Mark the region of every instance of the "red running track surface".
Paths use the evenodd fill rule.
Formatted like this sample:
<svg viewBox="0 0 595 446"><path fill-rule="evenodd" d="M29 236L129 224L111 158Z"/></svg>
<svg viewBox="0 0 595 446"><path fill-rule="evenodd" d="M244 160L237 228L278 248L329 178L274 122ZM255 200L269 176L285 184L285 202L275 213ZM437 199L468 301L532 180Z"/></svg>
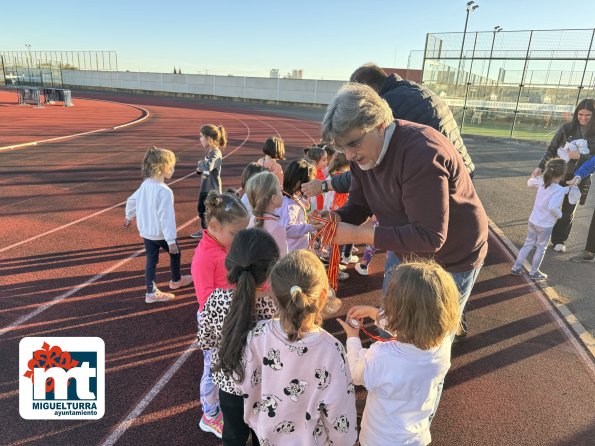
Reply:
<svg viewBox="0 0 595 446"><path fill-rule="evenodd" d="M217 445L220 441L199 429L198 383L201 375L202 353L192 347L196 329L196 301L191 288L176 292L176 299L168 304L144 304L142 243L135 229L122 230L123 203L140 182L140 162L148 145L170 147L180 158L171 186L175 194L179 241L182 248L183 271L187 272L196 241L187 236L197 228L196 211L198 177L192 172L202 153L198 141L198 128L206 122L225 125L230 142L224 154L223 174L225 186L237 186L243 166L259 157L263 140L274 134L285 139L289 159L302 155L301 148L319 138L319 123L196 102L132 96L119 98L148 107L151 117L140 125L0 154L0 355L0 411L3 415L2 444L141 444ZM492 238L489 256L469 305L470 337L453 350L453 364L432 430L436 445L592 444L595 385L592 373L523 278L508 276L510 258ZM24 336L100 336L106 343L106 415L98 421L26 421L18 414L18 343ZM344 300L343 310L354 304L378 303L383 254L375 257L370 277L361 277L350 267L351 278L340 284L339 296ZM157 281L164 286L169 279L167 257L162 255ZM335 320L327 320L324 327L344 340ZM38 117L35 128L57 125Z"/></svg>

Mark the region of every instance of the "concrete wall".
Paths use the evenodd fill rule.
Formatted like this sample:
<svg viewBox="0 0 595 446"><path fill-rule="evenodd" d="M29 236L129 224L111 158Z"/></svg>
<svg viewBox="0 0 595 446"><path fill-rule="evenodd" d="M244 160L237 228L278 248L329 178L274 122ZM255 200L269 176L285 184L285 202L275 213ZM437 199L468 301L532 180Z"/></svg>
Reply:
<svg viewBox="0 0 595 446"><path fill-rule="evenodd" d="M232 76L222 76L191 74L150 73L140 72L87 71L63 70L63 86L74 87L161 92L165 93L199 95L200 96L230 98L242 100L253 100L269 102L292 102L296 103L326 105L330 102L344 82L340 81L308 80L280 79Z"/></svg>

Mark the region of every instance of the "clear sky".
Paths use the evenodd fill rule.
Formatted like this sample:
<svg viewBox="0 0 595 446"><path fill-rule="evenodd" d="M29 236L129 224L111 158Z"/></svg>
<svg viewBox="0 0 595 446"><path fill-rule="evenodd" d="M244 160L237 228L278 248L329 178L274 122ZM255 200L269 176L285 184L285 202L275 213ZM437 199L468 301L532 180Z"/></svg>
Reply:
<svg viewBox="0 0 595 446"><path fill-rule="evenodd" d="M26 50L25 44L30 44L32 50L115 50L118 55L119 70L172 72L174 67L180 67L183 73L204 73L226 75L268 76L271 68L278 68L282 74L303 68L305 78L345 80L358 65L371 61L385 67L406 67L410 50L423 50L427 32L463 32L467 0L276 0L199 0L175 1L156 0L46 1L28 0L17 7L22 13L16 14L17 3L12 2L12 12L3 4L3 19L0 34L0 50ZM580 28L595 28L595 0L564 4L559 0L476 0L480 7L470 15L468 31L491 31L496 24L507 30Z"/></svg>

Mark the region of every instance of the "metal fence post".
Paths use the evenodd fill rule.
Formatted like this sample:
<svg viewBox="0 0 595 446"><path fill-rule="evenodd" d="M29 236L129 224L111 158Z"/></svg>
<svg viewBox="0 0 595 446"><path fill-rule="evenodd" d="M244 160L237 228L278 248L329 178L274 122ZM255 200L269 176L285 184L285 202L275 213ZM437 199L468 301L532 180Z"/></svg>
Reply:
<svg viewBox="0 0 595 446"><path fill-rule="evenodd" d="M475 36L474 43L469 71L469 75L467 79L465 93L462 117L461 116L460 130L462 134L462 132L465 120L465 116L467 107L467 102L469 91L471 84L472 71L475 58L475 53L477 41L478 34L476 31Z"/></svg>
<svg viewBox="0 0 595 446"><path fill-rule="evenodd" d="M586 71L588 64L590 53L593 46L593 41L595 37L595 30L594 28L591 38L588 51L587 52L585 60L585 64L583 72L580 83L578 87L577 100L576 98L575 105L577 105L580 99L581 91L584 87L583 85L586 73Z"/></svg>
<svg viewBox="0 0 595 446"><path fill-rule="evenodd" d="M525 58L525 62L522 75L516 102L512 124L511 126L510 137L511 139L513 136L513 134L516 123L518 111L518 108L523 87L530 55L530 51L533 33L533 31L530 31L530 35L526 54Z"/></svg>
<svg viewBox="0 0 595 446"><path fill-rule="evenodd" d="M314 86L314 102L312 103L316 104L317 102L317 79L315 79Z"/></svg>

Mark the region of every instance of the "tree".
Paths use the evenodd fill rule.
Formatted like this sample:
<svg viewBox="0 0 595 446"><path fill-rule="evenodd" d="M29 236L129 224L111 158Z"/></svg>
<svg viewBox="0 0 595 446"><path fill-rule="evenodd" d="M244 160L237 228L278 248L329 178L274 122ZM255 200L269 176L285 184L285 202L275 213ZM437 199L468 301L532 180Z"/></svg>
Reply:
<svg viewBox="0 0 595 446"><path fill-rule="evenodd" d="M177 74L175 65L174 67L173 74Z"/></svg>

